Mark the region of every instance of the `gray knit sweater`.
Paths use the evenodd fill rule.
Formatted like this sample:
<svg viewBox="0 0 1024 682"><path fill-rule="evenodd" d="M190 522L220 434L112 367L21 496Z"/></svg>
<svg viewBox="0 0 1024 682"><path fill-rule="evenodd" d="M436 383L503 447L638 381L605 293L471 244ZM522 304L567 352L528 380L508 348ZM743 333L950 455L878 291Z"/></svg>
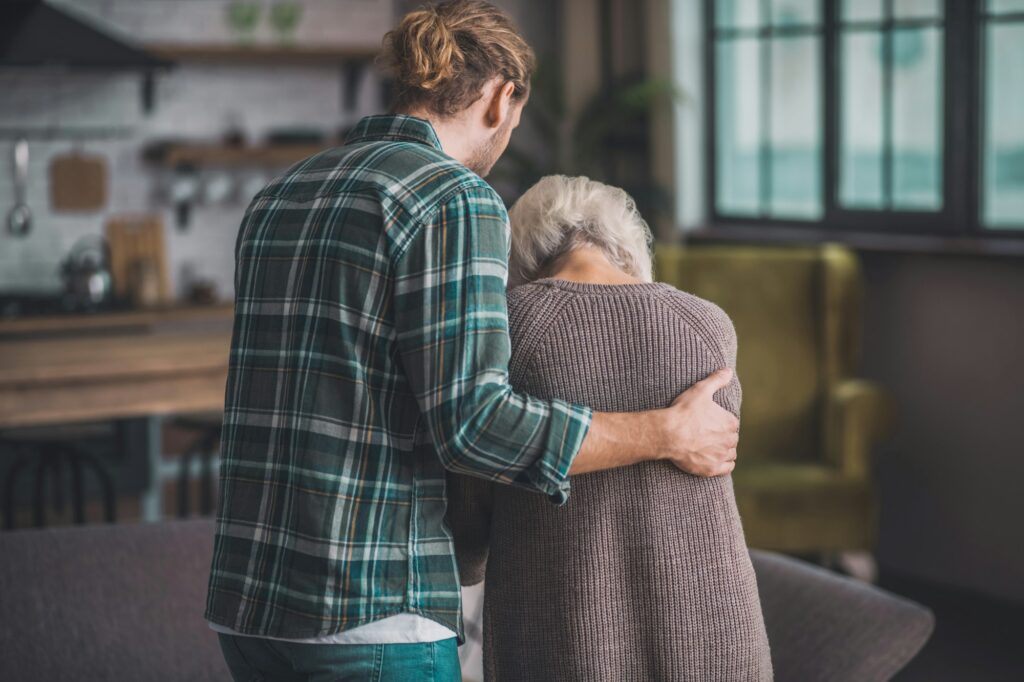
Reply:
<svg viewBox="0 0 1024 682"><path fill-rule="evenodd" d="M475 584L486 576L484 615L484 679L506 681L756 681L772 680L770 653L754 574L735 501L731 476L699 477L682 472L666 461L649 463L573 477L569 502L559 507L539 495L462 476L449 476L449 513L463 585ZM515 389L542 398L562 398L605 411L634 411L665 407L684 389L722 366L735 367L736 337L729 317L715 305L664 284L597 285L546 279L515 288L509 295L510 330L513 348L510 376ZM739 415L740 387L736 379L714 397L724 407Z"/></svg>

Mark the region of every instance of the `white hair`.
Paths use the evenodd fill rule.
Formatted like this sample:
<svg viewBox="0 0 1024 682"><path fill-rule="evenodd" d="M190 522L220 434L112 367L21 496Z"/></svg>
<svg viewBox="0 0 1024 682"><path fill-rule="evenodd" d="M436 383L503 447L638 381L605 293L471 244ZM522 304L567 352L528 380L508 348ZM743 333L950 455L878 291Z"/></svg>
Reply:
<svg viewBox="0 0 1024 682"><path fill-rule="evenodd" d="M519 198L509 211L511 226L510 284L514 285L546 276L560 258L581 245L588 244L600 248L612 263L627 273L645 282L652 282L651 230L637 210L634 200L624 190L580 176L551 175L541 179Z"/></svg>

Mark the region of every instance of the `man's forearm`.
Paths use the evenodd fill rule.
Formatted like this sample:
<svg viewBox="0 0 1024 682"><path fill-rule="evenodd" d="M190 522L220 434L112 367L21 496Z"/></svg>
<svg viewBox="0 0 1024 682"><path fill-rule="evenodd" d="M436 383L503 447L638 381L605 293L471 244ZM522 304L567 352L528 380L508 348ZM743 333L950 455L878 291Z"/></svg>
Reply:
<svg viewBox="0 0 1024 682"><path fill-rule="evenodd" d="M569 471L570 476L624 466L662 457L664 443L658 441L663 434L661 409L646 412L630 413L616 413L594 412L590 427Z"/></svg>
<svg viewBox="0 0 1024 682"><path fill-rule="evenodd" d="M731 472L735 465L739 423L738 418L715 403L713 399L714 392L727 385L732 376L732 370L723 369L700 381L676 398L668 408L634 413L594 413L588 432L568 472L573 475L625 466L648 460L667 459L681 469L694 475L715 476Z"/></svg>

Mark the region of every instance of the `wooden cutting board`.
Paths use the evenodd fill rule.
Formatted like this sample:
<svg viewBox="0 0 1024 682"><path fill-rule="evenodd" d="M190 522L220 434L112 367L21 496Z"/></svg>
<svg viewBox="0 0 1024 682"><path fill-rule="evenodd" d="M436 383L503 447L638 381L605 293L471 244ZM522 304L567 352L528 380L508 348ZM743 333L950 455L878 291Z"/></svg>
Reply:
<svg viewBox="0 0 1024 682"><path fill-rule="evenodd" d="M140 263L146 263L156 272L158 295L155 304L166 304L172 302L162 220L156 215L122 215L111 217L106 226L106 237L110 254L110 268L115 294L119 299L135 299L141 284L139 280Z"/></svg>
<svg viewBox="0 0 1024 682"><path fill-rule="evenodd" d="M95 211L103 208L107 199L108 174L106 161L103 156L86 154L77 151L53 157L50 164L50 184L52 208L57 211Z"/></svg>

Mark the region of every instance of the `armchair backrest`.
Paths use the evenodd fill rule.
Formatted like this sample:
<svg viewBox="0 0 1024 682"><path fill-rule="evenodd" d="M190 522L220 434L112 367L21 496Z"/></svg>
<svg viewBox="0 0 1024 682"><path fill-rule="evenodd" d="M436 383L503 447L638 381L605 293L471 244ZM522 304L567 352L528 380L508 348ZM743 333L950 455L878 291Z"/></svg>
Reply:
<svg viewBox="0 0 1024 682"><path fill-rule="evenodd" d="M731 316L738 335L738 372L743 392L740 454L749 461L820 461L823 457L827 413L823 400L837 382L854 371L860 346L862 293L862 276L855 253L837 244L804 247L762 247L730 245L660 246L656 249L656 278L718 304Z"/></svg>

